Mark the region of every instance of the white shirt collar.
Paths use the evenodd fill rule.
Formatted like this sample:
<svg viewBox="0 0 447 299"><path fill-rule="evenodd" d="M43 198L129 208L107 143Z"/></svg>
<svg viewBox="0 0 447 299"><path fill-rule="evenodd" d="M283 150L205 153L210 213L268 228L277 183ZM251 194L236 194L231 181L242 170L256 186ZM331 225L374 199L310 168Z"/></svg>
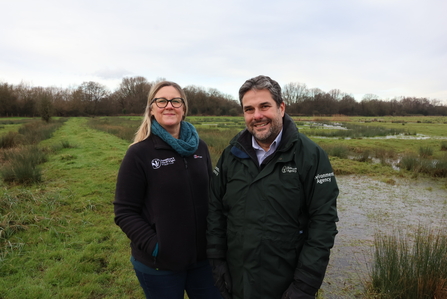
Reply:
<svg viewBox="0 0 447 299"><path fill-rule="evenodd" d="M264 150L257 142L253 135L252 136L252 146L255 150L257 157L259 165L269 156L276 151L277 148L280 143L282 138L282 134L283 130L280 131L280 132L272 143L267 151Z"/></svg>

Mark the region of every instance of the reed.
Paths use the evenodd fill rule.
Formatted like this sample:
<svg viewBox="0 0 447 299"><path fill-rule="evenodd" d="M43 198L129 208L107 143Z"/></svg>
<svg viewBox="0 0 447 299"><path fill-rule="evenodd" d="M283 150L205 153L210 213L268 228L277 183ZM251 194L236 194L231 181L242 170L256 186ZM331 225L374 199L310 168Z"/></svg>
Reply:
<svg viewBox="0 0 447 299"><path fill-rule="evenodd" d="M0 148L1 148L5 149L14 147L22 143L21 140L21 135L16 132L10 131L5 134L6 135L0 136Z"/></svg>
<svg viewBox="0 0 447 299"><path fill-rule="evenodd" d="M25 147L11 150L3 153L4 158L7 162L0 168L0 174L4 182L16 182L20 184L27 184L36 183L41 181L41 171L38 165L47 161L47 154L35 145Z"/></svg>
<svg viewBox="0 0 447 299"><path fill-rule="evenodd" d="M447 298L447 232L440 230L434 230L427 228L419 227L412 238L411 234L405 235L401 232L396 232L390 235L376 234L374 246L375 250L373 262L371 269L370 276L366 289L369 296L373 298L394 299Z"/></svg>
<svg viewBox="0 0 447 299"><path fill-rule="evenodd" d="M425 158L427 158L433 156L433 152L434 152L433 148L428 146L420 146L419 149L419 153L420 157Z"/></svg>

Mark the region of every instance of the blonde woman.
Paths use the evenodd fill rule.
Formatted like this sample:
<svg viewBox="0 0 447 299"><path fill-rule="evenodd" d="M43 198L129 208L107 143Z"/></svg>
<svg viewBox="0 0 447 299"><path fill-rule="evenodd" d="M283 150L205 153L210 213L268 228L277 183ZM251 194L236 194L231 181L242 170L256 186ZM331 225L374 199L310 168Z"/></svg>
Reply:
<svg viewBox="0 0 447 299"><path fill-rule="evenodd" d="M183 299L185 289L190 299L203 299L222 298L214 284L211 268L206 257L206 221L208 205L208 187L211 170L210 156L206 144L200 139L193 125L184 121L188 108L186 96L181 87L173 82L163 81L154 85L149 93L147 105L142 123L122 162L118 175L114 205L115 221L131 241L131 260L136 274L147 298Z"/></svg>

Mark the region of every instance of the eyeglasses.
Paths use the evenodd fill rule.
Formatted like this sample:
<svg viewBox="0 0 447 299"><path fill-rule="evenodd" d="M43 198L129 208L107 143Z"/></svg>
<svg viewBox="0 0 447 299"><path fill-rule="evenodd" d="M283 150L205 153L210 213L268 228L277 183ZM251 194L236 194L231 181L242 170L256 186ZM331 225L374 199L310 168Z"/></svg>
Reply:
<svg viewBox="0 0 447 299"><path fill-rule="evenodd" d="M155 102L155 104L160 108L164 108L168 106L169 101L174 108L178 108L182 107L184 100L181 98L174 98L170 100L168 100L165 98L156 98L151 102Z"/></svg>

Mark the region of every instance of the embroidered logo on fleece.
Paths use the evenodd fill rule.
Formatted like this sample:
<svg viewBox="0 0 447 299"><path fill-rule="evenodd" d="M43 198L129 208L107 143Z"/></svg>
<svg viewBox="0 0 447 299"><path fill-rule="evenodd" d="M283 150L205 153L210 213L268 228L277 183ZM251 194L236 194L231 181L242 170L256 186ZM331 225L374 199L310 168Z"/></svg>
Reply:
<svg viewBox="0 0 447 299"><path fill-rule="evenodd" d="M319 174L315 176L315 179L318 184L322 184L327 182L331 182L331 178L334 177L334 173L332 171L331 173Z"/></svg>
<svg viewBox="0 0 447 299"><path fill-rule="evenodd" d="M201 159L202 157L202 156L194 154L193 158L194 156L194 159Z"/></svg>
<svg viewBox="0 0 447 299"><path fill-rule="evenodd" d="M151 162L151 166L152 164L153 169L157 169L161 167L161 166L165 166L169 165L174 164L175 160L175 159L173 156L172 158L168 158L160 160L161 159L153 159Z"/></svg>

